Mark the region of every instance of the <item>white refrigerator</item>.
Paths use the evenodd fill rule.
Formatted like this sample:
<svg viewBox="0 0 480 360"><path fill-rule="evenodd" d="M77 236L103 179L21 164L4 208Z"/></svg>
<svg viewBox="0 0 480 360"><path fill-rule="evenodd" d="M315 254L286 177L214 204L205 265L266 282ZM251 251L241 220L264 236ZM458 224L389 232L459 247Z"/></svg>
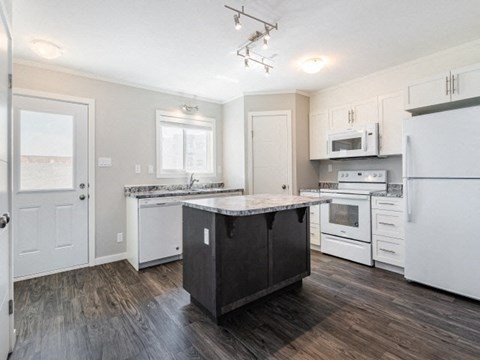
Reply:
<svg viewBox="0 0 480 360"><path fill-rule="evenodd" d="M413 117L405 120L404 125L403 171L406 214L405 237L405 275L406 279L480 300L480 106Z"/></svg>

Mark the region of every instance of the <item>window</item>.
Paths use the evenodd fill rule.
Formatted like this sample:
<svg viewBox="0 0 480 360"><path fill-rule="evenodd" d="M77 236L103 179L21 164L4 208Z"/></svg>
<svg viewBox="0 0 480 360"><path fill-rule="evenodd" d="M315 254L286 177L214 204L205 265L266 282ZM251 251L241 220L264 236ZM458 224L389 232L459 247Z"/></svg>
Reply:
<svg viewBox="0 0 480 360"><path fill-rule="evenodd" d="M174 176L182 175L193 172L199 175L214 175L215 123L214 119L194 119L186 116L180 117L166 114L161 112L157 112L157 177Z"/></svg>
<svg viewBox="0 0 480 360"><path fill-rule="evenodd" d="M21 110L20 113L20 190L52 190L73 189L73 147L74 143L73 136L73 116L69 115L55 114Z"/></svg>

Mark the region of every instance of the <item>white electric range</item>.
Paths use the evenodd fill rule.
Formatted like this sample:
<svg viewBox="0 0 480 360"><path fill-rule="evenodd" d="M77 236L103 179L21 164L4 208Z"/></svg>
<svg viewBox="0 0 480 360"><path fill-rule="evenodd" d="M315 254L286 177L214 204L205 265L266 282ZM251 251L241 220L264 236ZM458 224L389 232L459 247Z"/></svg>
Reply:
<svg viewBox="0 0 480 360"><path fill-rule="evenodd" d="M322 205L321 212L321 252L336 256L367 265L373 266L371 236L371 193L379 191L387 191L387 170L368 171L339 171L337 176L338 180L338 189L321 189L320 194L331 197L332 203Z"/></svg>

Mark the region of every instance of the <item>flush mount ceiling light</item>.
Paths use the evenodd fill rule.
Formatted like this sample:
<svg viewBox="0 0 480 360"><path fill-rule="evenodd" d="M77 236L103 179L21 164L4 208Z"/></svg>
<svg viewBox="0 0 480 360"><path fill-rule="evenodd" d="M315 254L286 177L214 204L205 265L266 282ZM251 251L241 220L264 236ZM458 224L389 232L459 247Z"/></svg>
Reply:
<svg viewBox="0 0 480 360"><path fill-rule="evenodd" d="M263 40L262 48L266 50L269 46L268 42L271 37L271 30L278 30L278 23L272 24L244 12L244 6L239 10L226 5L225 6L226 8L235 12L234 21L235 29L241 29L240 16L244 16L254 20L263 24L264 28L264 31L257 31L247 39L249 40L237 49L237 55L244 58L244 65L247 70L250 66L250 61L262 65L265 70L265 75L269 76L270 72L273 67L272 65L264 62L265 58L264 56L258 55L261 60L252 58L251 51L252 46L258 41Z"/></svg>
<svg viewBox="0 0 480 360"><path fill-rule="evenodd" d="M59 46L49 41L36 39L31 42L30 45L31 48L37 55L46 59L54 59L59 57L63 55L64 50Z"/></svg>
<svg viewBox="0 0 480 360"><path fill-rule="evenodd" d="M302 69L305 73L312 74L318 73L324 66L325 65L325 61L321 58L312 58L305 61L301 64Z"/></svg>
<svg viewBox="0 0 480 360"><path fill-rule="evenodd" d="M199 111L199 107L197 106L193 106L185 104L183 104L182 106L181 104L181 109L183 112L190 113L197 112Z"/></svg>

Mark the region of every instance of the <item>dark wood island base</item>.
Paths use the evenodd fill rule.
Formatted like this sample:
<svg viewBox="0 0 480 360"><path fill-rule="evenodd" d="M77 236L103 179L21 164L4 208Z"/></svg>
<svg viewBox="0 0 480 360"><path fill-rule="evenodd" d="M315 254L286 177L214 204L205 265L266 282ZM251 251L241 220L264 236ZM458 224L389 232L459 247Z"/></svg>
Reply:
<svg viewBox="0 0 480 360"><path fill-rule="evenodd" d="M217 323L234 310L282 290L301 286L303 278L310 275L309 203L300 207L290 209L246 215L234 216L187 206L183 206L183 287L190 293L192 302L202 309ZM201 202L202 200L189 202Z"/></svg>

